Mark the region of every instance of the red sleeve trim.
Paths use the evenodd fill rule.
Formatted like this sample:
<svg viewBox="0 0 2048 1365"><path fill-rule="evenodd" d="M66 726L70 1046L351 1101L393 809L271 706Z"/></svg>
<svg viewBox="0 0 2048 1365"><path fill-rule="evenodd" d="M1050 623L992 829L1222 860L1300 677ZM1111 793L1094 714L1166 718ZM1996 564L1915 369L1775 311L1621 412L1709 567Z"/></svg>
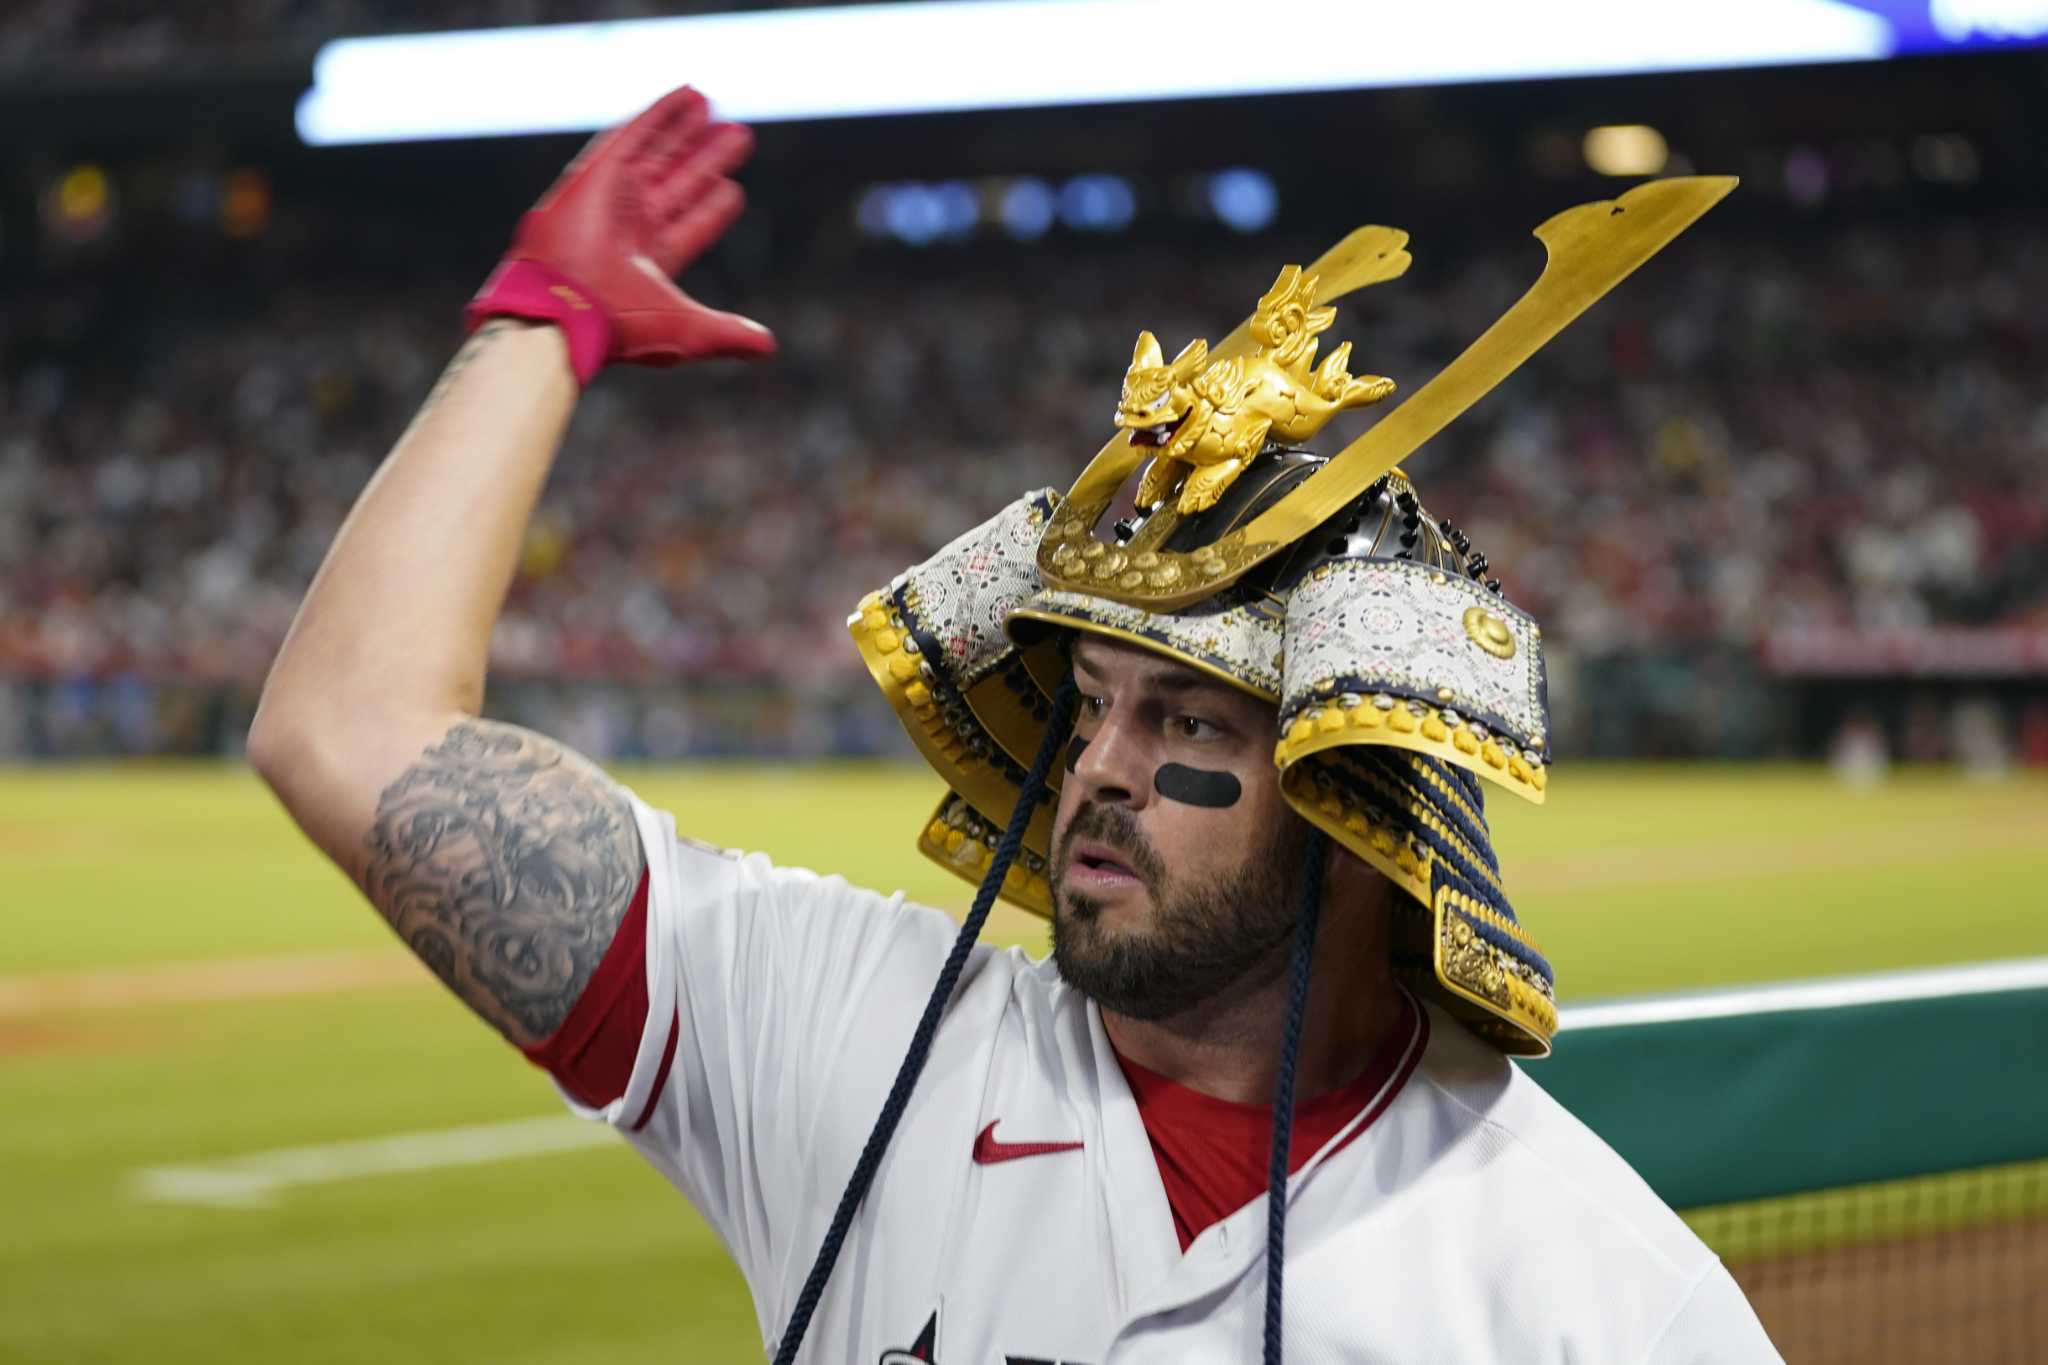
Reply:
<svg viewBox="0 0 2048 1365"><path fill-rule="evenodd" d="M563 1024L546 1039L522 1050L529 1060L551 1074L571 1095L590 1107L601 1108L624 1095L650 1011L645 959L646 923L650 884L648 872L643 868L635 893L599 965ZM676 1043L676 1025L673 1021L656 1091L665 1080Z"/></svg>
<svg viewBox="0 0 2048 1365"><path fill-rule="evenodd" d="M649 1096L638 1117L630 1126L631 1131L638 1132L645 1128L652 1116L657 1103L664 1092L676 1052L679 1033L679 1014L672 1016L664 1052Z"/></svg>

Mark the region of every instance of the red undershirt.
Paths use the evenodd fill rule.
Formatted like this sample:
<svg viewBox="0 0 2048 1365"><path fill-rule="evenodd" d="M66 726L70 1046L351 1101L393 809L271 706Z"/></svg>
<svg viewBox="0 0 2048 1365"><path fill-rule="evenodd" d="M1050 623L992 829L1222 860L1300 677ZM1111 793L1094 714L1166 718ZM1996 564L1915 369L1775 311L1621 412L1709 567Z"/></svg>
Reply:
<svg viewBox="0 0 2048 1365"><path fill-rule="evenodd" d="M1272 1107L1234 1103L1197 1092L1118 1055L1152 1147L1183 1252L1206 1229L1265 1193ZM595 973L560 1029L522 1052L585 1105L600 1108L625 1095L650 1010L645 961L649 882L644 869L631 903ZM1403 994L1397 1020L1361 1074L1346 1086L1297 1105L1290 1145L1290 1173L1298 1170L1368 1105L1373 1111L1345 1137L1346 1145L1367 1128L1405 1084L1427 1041L1428 1021ZM645 1126L667 1082L677 1045L679 1019L671 1016L665 1049L649 1097L628 1125L634 1132Z"/></svg>
<svg viewBox="0 0 2048 1365"><path fill-rule="evenodd" d="M1267 1192L1273 1106L1236 1103L1203 1094L1149 1070L1118 1054L1151 1143L1183 1252L1202 1232ZM1296 1172L1370 1104L1374 1110L1343 1139L1346 1146L1368 1127L1405 1084L1427 1041L1427 1023L1404 993L1397 1020L1361 1074L1345 1086L1296 1105L1289 1147L1289 1172Z"/></svg>

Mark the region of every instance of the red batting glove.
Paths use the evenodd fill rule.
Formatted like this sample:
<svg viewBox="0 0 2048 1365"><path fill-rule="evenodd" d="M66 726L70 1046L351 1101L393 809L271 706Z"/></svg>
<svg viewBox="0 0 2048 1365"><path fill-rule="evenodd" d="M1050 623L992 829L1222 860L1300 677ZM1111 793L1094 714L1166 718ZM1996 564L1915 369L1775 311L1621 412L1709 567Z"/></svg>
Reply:
<svg viewBox="0 0 2048 1365"><path fill-rule="evenodd" d="M564 330L578 380L585 385L608 360L665 366L711 356L763 357L776 349L772 333L749 318L707 308L676 287L671 277L717 241L742 210L744 194L727 176L749 156L753 137L743 125L711 121L704 97L686 86L668 94L630 122L596 137L521 221L510 250L464 312L470 331L492 316L511 316L553 322Z"/></svg>

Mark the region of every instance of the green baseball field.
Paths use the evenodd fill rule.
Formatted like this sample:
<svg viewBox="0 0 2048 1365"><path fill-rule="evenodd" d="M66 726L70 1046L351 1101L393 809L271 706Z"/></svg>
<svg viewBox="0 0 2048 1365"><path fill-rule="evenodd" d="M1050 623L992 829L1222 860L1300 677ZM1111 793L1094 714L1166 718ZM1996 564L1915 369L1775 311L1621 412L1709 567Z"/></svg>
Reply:
<svg viewBox="0 0 2048 1365"><path fill-rule="evenodd" d="M716 1239L679 1196L604 1131L563 1117L548 1083L436 987L246 772L224 766L16 769L0 779L0 1362L105 1362L723 1362L761 1359L754 1310ZM1951 775L1906 773L1875 789L1851 790L1810 768L1627 768L1566 771L1544 810L1496 799L1495 824L1510 893L1558 969L1564 1002L2048 953L2048 779L1969 782ZM635 788L701 839L751 848L961 911L970 890L916 857L910 841L938 795L933 778L909 767L748 767L625 771ZM1042 948L1035 921L999 913L993 936Z"/></svg>

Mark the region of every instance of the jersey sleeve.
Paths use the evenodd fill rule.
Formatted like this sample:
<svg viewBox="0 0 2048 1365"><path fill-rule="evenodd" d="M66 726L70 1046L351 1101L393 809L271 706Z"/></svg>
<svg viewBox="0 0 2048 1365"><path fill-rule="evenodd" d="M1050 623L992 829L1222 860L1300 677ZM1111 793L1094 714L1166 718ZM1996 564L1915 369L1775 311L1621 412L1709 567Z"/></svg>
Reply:
<svg viewBox="0 0 2048 1365"><path fill-rule="evenodd" d="M886 1093L958 927L943 913L810 873L677 837L673 817L635 799L633 807L648 865L643 929L618 957L640 950L638 1036L591 1046L563 1041L566 1053L631 1055L622 1090L585 1085L592 1070L547 1063L572 1110L613 1125L704 1214L756 1288L780 1279L783 1260L822 1227ZM604 1034L635 1013L634 982L614 983ZM976 949L963 982L988 960L988 949ZM568 1024L550 1045L577 1032Z"/></svg>
<svg viewBox="0 0 2048 1365"><path fill-rule="evenodd" d="M646 970L646 920L651 880L644 866L633 895L600 963L561 1026L540 1043L521 1049L528 1060L548 1072L567 1095L589 1108L601 1108L622 1097L628 1089L639 1044L649 1012ZM664 1055L673 1061L673 1028ZM644 1112L631 1126L643 1126Z"/></svg>
<svg viewBox="0 0 2048 1365"><path fill-rule="evenodd" d="M1646 1356L1644 1365L1783 1365L1782 1357L1772 1344L1756 1314L1725 1267L1716 1259L1703 1271Z"/></svg>

